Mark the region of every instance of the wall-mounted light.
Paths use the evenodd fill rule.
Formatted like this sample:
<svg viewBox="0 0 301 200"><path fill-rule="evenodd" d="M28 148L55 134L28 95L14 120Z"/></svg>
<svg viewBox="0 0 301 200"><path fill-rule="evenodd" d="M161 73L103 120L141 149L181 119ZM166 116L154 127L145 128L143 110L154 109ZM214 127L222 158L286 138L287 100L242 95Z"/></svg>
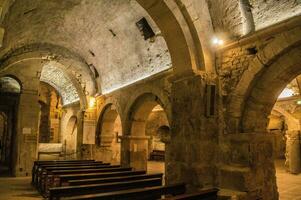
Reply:
<svg viewBox="0 0 301 200"><path fill-rule="evenodd" d="M224 41L223 40L216 37L215 36L212 40L212 44L218 46L220 46L224 44Z"/></svg>
<svg viewBox="0 0 301 200"><path fill-rule="evenodd" d="M295 103L297 103L297 105L301 105L301 100L299 100Z"/></svg>
<svg viewBox="0 0 301 200"><path fill-rule="evenodd" d="M95 106L96 100L94 97L90 97L89 100L89 108L93 108Z"/></svg>

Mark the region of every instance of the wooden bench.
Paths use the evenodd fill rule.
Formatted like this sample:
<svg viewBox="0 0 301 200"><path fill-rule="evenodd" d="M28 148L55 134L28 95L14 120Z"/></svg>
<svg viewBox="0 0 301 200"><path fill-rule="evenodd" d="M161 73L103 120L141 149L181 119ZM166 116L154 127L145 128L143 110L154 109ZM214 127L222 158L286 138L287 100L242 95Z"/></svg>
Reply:
<svg viewBox="0 0 301 200"><path fill-rule="evenodd" d="M120 165L117 165L113 166L105 164L106 165L101 164L99 165L93 165L81 166L73 167L75 166L67 167L46 167L42 169L42 173L38 176L38 184L37 189L42 193L50 186L52 186L53 176L53 171L64 170L77 170L96 169L103 169L120 168Z"/></svg>
<svg viewBox="0 0 301 200"><path fill-rule="evenodd" d="M186 192L186 188L184 183L179 183L181 184L177 184L166 186L159 186L144 188L134 189L124 190L113 192L109 192L96 194L86 195L81 195L74 197L66 197L60 199L67 200L118 200L153 200L160 199L162 195L172 195L174 196L183 194Z"/></svg>
<svg viewBox="0 0 301 200"><path fill-rule="evenodd" d="M56 165L70 164L83 163L93 163L96 161L92 160L70 160L58 161L54 160L56 161L35 161L33 166L32 169L32 184L35 184L35 176L40 166L45 165L51 165L49 164Z"/></svg>
<svg viewBox="0 0 301 200"><path fill-rule="evenodd" d="M164 161L165 159L165 151L159 150L153 150L150 154L150 160L159 161Z"/></svg>
<svg viewBox="0 0 301 200"><path fill-rule="evenodd" d="M60 175L84 174L95 173L117 172L127 171L131 171L133 169L129 167L125 168L117 167L112 167L114 168L109 168L91 169L87 169L67 170L54 170L49 172L46 178L46 181L42 182L39 188L42 195L46 195L47 194L44 194L48 192L48 188L51 187L61 186L62 181L61 183L59 176Z"/></svg>
<svg viewBox="0 0 301 200"><path fill-rule="evenodd" d="M75 180L91 179L100 178L108 178L119 177L128 176L141 175L146 174L146 171L124 171L122 172L117 172L99 173L80 174L62 175L58 175L59 181L58 187L59 186L67 185L68 183L69 182Z"/></svg>
<svg viewBox="0 0 301 200"><path fill-rule="evenodd" d="M43 165L39 167L35 175L35 179L34 184L35 186L39 186L41 181L45 175L45 173L47 173L46 169L49 170L53 170L58 169L56 170L62 169L60 170L77 169L82 169L87 168L85 169L92 168L96 168L110 166L110 164L109 163L95 162L93 163L80 163L72 164L54 165Z"/></svg>
<svg viewBox="0 0 301 200"><path fill-rule="evenodd" d="M215 188L211 189L203 190L201 191L189 194L185 194L174 196L175 197L164 198L164 200L217 200L218 197L217 192L218 194L218 189Z"/></svg>
<svg viewBox="0 0 301 200"><path fill-rule="evenodd" d="M156 178L137 180L122 182L107 183L99 184L82 185L78 186L69 186L53 188L50 188L49 193L49 200L59 199L62 197L74 196L88 194L96 194L100 192L100 191L103 193L107 192L111 192L125 190L136 188L142 188L156 186L161 186L162 184L162 177L160 178Z"/></svg>
<svg viewBox="0 0 301 200"><path fill-rule="evenodd" d="M85 185L92 184L109 183L114 182L118 182L129 181L145 179L156 178L162 178L164 174L160 173L155 173L153 174L148 174L136 175L116 177L103 178L89 179L74 180L68 181L68 185L71 186Z"/></svg>

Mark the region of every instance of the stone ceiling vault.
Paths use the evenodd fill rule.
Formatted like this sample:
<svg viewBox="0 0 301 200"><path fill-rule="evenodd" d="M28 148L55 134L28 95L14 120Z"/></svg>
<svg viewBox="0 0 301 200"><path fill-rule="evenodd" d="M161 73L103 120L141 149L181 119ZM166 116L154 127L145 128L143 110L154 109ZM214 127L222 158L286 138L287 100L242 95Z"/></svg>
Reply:
<svg viewBox="0 0 301 200"><path fill-rule="evenodd" d="M53 0L49 1L41 0L15 0L3 23L4 27L6 31L5 35L4 46L0 52L0 57L15 49L35 43L50 44L63 47L73 52L82 57L89 66L94 66L99 75L98 88L100 88L100 93L106 93L162 71L171 68L171 60L167 46L163 37L160 33L159 29L144 9L135 0L113 0L109 1L105 0L94 1L86 0ZM143 17L145 17L157 35L153 40L145 40L136 26L136 22Z"/></svg>
<svg viewBox="0 0 301 200"><path fill-rule="evenodd" d="M62 98L62 102L64 106L65 105L77 102L80 100L78 93L75 86L74 85L69 77L65 74L63 70L53 65L50 62L44 66L42 70L40 80L47 83L56 89Z"/></svg>

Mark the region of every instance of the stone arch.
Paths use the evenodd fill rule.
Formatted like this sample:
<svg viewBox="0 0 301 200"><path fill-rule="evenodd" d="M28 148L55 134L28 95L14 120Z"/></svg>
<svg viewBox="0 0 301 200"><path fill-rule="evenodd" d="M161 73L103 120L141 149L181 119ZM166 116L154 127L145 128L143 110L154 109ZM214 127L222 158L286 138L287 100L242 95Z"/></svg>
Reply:
<svg viewBox="0 0 301 200"><path fill-rule="evenodd" d="M187 75L202 69L204 69L204 58L201 46L197 45L199 41L195 41L196 38L193 37L193 30L190 30L189 25L189 18L182 13L182 4L171 1L144 0L137 0L138 3L145 9L155 22L161 30L170 52L172 62L175 75Z"/></svg>
<svg viewBox="0 0 301 200"><path fill-rule="evenodd" d="M289 52L292 52L294 48L295 48L301 45L300 37L298 37L299 31L293 31L292 37L285 39L284 40L284 36L275 37L270 43L266 45L259 51L254 59L250 63L248 67L244 72L241 77L236 87L231 94L228 99L226 114L226 128L228 133L233 133L244 132L242 124L242 117L246 104L248 98L255 84L267 68L272 68L271 66L284 55L285 55ZM290 61L287 63L291 63Z"/></svg>
<svg viewBox="0 0 301 200"><path fill-rule="evenodd" d="M155 99L156 99L160 102L159 104L164 110L167 116L169 122L171 122L172 118L171 109L171 104L168 91L162 89L155 86L156 85L152 85L150 86L140 87L136 89L135 90L135 91L131 96L125 108L123 109L124 111L121 115L122 121L124 121L124 135L130 135L130 127L128 122L129 120L129 116L131 115L132 109L137 100L144 96L151 96Z"/></svg>
<svg viewBox="0 0 301 200"><path fill-rule="evenodd" d="M130 135L135 136L143 136L141 135L145 133L145 122L147 119L150 113L153 109L155 107L158 105L162 105L162 103L158 97L148 93L143 95L137 99L133 106L131 110L130 116L130 120L133 122L131 124Z"/></svg>
<svg viewBox="0 0 301 200"><path fill-rule="evenodd" d="M290 113L284 109L280 106L275 105L272 109L276 111L285 117L287 121L286 122L288 126L288 130L300 130L300 123L298 119L296 118Z"/></svg>
<svg viewBox="0 0 301 200"><path fill-rule="evenodd" d="M145 133L146 124L148 117L154 108L159 104L164 111L166 107L159 97L152 93L143 93L135 99L134 103L131 104L130 108L127 113L127 129L124 133L127 135L123 138L126 140L124 145L126 149L125 152L124 158L133 168L143 170L147 170L148 147L148 143L149 137ZM168 117L166 111L165 113L169 123L170 125L170 121Z"/></svg>
<svg viewBox="0 0 301 200"><path fill-rule="evenodd" d="M2 92L4 92L21 93L22 89L22 84L18 78L12 75L5 75L0 77L0 87L1 85L0 91L2 90L6 90Z"/></svg>
<svg viewBox="0 0 301 200"><path fill-rule="evenodd" d="M244 108L241 119L241 127L243 132L265 132L268 121L268 117L279 95L289 82L291 82L295 77L301 73L301 56L300 58L301 51L301 47L299 46L291 49L284 54L280 56L269 65L264 68L256 78L252 82L252 87L246 100Z"/></svg>
<svg viewBox="0 0 301 200"><path fill-rule="evenodd" d="M120 142L120 138L122 135L122 125L120 116L118 111L116 107L111 103L109 103L104 106L98 119L96 131L96 142L99 159L105 162L111 162L109 163L119 164L120 162L121 147Z"/></svg>
<svg viewBox="0 0 301 200"><path fill-rule="evenodd" d="M1 67L0 69L0 73L5 71L19 63L28 61L33 60L40 60L42 64L47 64L45 63L51 62L55 64L55 66L62 70L71 81L79 95L81 106L83 109L87 108L88 102L87 104L86 94L93 95L98 91L95 75L91 70L86 61L79 55L69 50L64 47L52 44L46 43L34 43L19 47L8 52L1 58L0 63ZM82 73L82 82L78 81L80 80L75 73L80 73L78 72ZM83 83L85 89L85 93L83 90Z"/></svg>

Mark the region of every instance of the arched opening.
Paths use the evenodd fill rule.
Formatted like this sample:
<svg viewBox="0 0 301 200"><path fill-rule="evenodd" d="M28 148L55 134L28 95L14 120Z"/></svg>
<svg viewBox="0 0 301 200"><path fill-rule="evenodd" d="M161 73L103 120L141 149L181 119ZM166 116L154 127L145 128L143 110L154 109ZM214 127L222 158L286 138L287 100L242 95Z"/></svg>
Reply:
<svg viewBox="0 0 301 200"><path fill-rule="evenodd" d="M275 163L277 182L278 190L280 199L290 199L292 195L297 196L299 190L298 185L301 181L301 123L301 98L300 94L301 84L301 76L299 75L286 86L279 96L272 110L269 120L267 129L270 134L273 134L274 142L274 147Z"/></svg>
<svg viewBox="0 0 301 200"><path fill-rule="evenodd" d="M104 109L99 119L96 134L96 142L97 144L94 153L94 159L101 160L105 162L109 162L113 164L120 164L121 156L121 143L122 129L121 120L119 115L115 107L111 103L104 108Z"/></svg>
<svg viewBox="0 0 301 200"><path fill-rule="evenodd" d="M152 94L148 93L141 96L137 99L131 108L130 115L130 133L129 140L130 156L129 154L130 165L136 169L141 169L146 170L149 172L158 172L165 173L165 163L168 163L169 147L168 149L170 135L169 126L169 121L165 111L162 103L158 97Z"/></svg>
<svg viewBox="0 0 301 200"><path fill-rule="evenodd" d="M77 157L77 122L77 118L76 116L72 116L68 121L65 131L65 139L63 144L64 148L63 146L64 151L65 159L73 159Z"/></svg>
<svg viewBox="0 0 301 200"><path fill-rule="evenodd" d="M264 176L268 177L272 184L273 190L276 194L275 171L276 173L276 179L278 186L278 191L281 200L287 195L297 195L298 191L292 191L292 185L299 186L295 184L300 179L301 175L292 176L286 172L288 170L294 173L300 173L301 169L299 169L301 165L300 160L300 132L298 116L298 100L299 92L296 92L294 88L299 88L298 78L301 73L301 66L300 47L289 49L285 54L280 55L268 66L259 72L253 81L244 105L243 114L241 120L241 128L244 133L262 133L267 134L273 138L273 148L266 149L266 155L271 155L263 159L258 161L265 166L265 172ZM276 171L273 164L274 158L283 158L284 154L287 161L285 165L290 164L290 167L284 167L284 160L276 161ZM293 170L289 169L294 165ZM289 194L285 193L290 190ZM289 200L291 197L287 196Z"/></svg>
<svg viewBox="0 0 301 200"><path fill-rule="evenodd" d="M62 153L63 148L61 141L61 117L62 109L61 98L57 91L53 87L48 84L44 82L40 82L39 89L39 102L40 106L39 121L39 127L38 150L38 159L43 160L49 160L58 159Z"/></svg>
<svg viewBox="0 0 301 200"><path fill-rule="evenodd" d="M51 86L49 84L42 82L40 82L39 94L40 112L39 133L39 142L42 143L59 143L60 141L60 120L62 109L61 98L57 91Z"/></svg>
<svg viewBox="0 0 301 200"><path fill-rule="evenodd" d="M11 77L6 76L0 78L0 153L0 176L8 176L13 175L13 168L16 162L16 144L17 118L17 114L21 89L21 86L17 80Z"/></svg>

